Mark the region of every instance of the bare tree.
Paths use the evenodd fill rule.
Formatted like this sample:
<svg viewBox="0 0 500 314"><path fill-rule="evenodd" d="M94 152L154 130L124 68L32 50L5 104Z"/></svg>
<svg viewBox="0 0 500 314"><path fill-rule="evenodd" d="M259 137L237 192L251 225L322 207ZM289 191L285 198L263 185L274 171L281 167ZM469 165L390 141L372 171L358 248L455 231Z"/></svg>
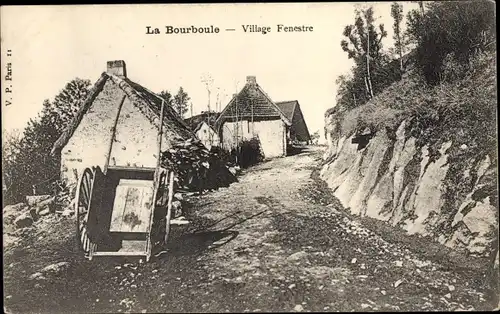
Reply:
<svg viewBox="0 0 500 314"><path fill-rule="evenodd" d="M210 115L211 111L211 106L210 102L211 98L211 91L213 87L214 81L214 80L210 74L211 73L204 73L201 78L201 82L205 84L208 93L207 114L206 122L210 127L211 123L211 119ZM213 135L210 131L209 134L209 141L211 147L213 144Z"/></svg>
<svg viewBox="0 0 500 314"><path fill-rule="evenodd" d="M211 90L213 86L213 83L214 81L212 77L209 73L204 73L201 78L201 82L205 84L208 94L208 103L207 107L209 113L210 111L210 106Z"/></svg>

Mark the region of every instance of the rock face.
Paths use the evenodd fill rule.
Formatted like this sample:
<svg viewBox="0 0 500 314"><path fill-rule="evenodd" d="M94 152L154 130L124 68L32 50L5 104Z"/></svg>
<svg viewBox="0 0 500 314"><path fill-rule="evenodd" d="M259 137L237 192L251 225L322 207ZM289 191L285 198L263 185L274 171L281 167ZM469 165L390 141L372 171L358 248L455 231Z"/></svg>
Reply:
<svg viewBox="0 0 500 314"><path fill-rule="evenodd" d="M406 122L404 121L393 135L384 130L378 131L364 147L352 136L347 138L331 132L329 146L323 157L324 165L321 171L321 176L327 183L344 207L354 214L379 219L404 229L409 233L430 236L449 247L465 249L478 255L489 254L497 236L498 220L498 210L495 200L491 199L491 186L496 174L495 166L491 162L489 156L479 160L467 160L465 172L451 171L448 161L451 147L453 143L444 141L437 152L432 153L429 146L418 147L415 138L408 135L405 130ZM471 187L462 197L453 189L463 182L469 182ZM331 117L326 117L327 131L334 130Z"/></svg>

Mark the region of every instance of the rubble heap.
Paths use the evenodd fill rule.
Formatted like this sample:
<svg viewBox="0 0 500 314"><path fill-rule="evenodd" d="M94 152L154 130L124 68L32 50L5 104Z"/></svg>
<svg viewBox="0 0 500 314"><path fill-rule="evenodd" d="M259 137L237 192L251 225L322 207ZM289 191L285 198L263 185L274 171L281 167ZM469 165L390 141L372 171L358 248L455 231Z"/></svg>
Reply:
<svg viewBox="0 0 500 314"><path fill-rule="evenodd" d="M18 243L19 238L23 236L40 222L46 220L62 217L68 217L74 214L70 193L66 191L61 193L56 196L52 195L44 195L26 196L26 201L12 205L8 205L3 208L4 246L9 246Z"/></svg>

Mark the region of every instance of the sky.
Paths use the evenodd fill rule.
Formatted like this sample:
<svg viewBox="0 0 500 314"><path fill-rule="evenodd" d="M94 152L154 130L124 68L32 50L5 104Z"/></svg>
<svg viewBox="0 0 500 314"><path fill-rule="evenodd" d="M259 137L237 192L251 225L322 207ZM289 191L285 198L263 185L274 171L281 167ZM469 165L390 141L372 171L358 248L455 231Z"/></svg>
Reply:
<svg viewBox="0 0 500 314"><path fill-rule="evenodd" d="M77 77L91 80L92 85L106 69L106 62L112 60L125 60L128 78L155 92L166 90L176 92L180 86L190 95L194 115L208 108L208 92L202 77L212 77L210 104L213 110L219 93L222 110L233 95L243 87L248 75L256 76L257 82L274 101L298 100L310 132L318 131L323 134L324 112L335 104L336 86L335 82L338 76L349 72L352 62L341 48L342 32L345 26L354 22L355 7L373 5L377 23L384 23L389 36L383 41L385 50L393 46L392 19L390 15L390 2L307 3L178 5L172 4L136 5L21 6L1 8L2 72L2 126L7 130L24 128L28 120L37 116L45 99L53 99L66 83ZM212 25L221 29L218 34L164 34L167 25L175 27L204 27ZM277 24L288 26L313 26L313 32L277 32ZM271 26L271 33L245 33L241 25ZM146 34L146 26L159 28L161 35ZM7 63L11 63L12 81L5 81ZM404 14L417 4L403 1ZM5 88L12 84L11 93L5 94ZM11 104L7 106L5 99L11 99ZM7 48L12 52L7 57ZM229 27L236 31L226 31Z"/></svg>

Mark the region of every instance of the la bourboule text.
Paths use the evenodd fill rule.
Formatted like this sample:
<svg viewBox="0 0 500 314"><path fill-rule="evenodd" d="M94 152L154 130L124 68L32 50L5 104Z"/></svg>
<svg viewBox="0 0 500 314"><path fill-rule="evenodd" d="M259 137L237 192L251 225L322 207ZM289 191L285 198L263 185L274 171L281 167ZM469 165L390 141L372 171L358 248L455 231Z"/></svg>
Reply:
<svg viewBox="0 0 500 314"><path fill-rule="evenodd" d="M150 35L159 34L215 34L223 32L230 32L241 31L245 33L254 33L267 34L272 32L283 33L296 33L313 32L313 26L307 25L290 25L278 24L273 27L269 26L264 26L253 24L246 24L236 28L220 28L214 25L206 26L195 26L193 25L185 27L165 26L163 31L159 28L150 26L146 26L146 34Z"/></svg>

